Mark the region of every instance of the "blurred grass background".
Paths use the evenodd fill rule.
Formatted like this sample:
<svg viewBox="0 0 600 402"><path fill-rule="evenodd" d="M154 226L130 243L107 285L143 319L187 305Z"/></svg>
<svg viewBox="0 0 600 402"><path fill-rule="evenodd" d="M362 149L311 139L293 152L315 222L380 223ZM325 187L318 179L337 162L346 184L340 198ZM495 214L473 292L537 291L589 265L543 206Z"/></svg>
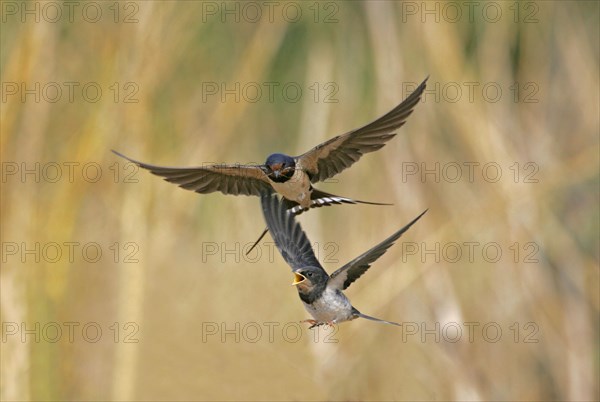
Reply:
<svg viewBox="0 0 600 402"><path fill-rule="evenodd" d="M281 2L269 22L266 5L259 2L264 17L255 22L223 13L225 7L243 7L242 3L183 1L119 2L120 13L115 24L113 2L99 3L104 16L96 23L85 22L78 11L72 23L64 16L57 22L22 20L2 3L1 71L2 223L1 319L3 326L0 381L2 400L481 400L598 400L599 222L599 35L597 2L540 2L516 3L494 3L503 13L495 24L484 19L479 5L470 21L465 7L456 23L444 3L358 2L293 3L304 12L297 22L284 21ZM429 207L429 213L347 293L360 311L391 320L436 326L454 322L463 326L463 338L454 343L419 334L402 338L402 330L359 320L339 326L336 343L316 342L306 329L297 343L284 340L282 326L308 317L290 284L290 271L277 252L270 258L265 244L260 258L243 258L243 248L265 226L256 197L197 196L140 171L136 183L125 183L126 166L110 149L153 164L189 166L212 162L261 162L273 151L298 154L326 139L371 121L396 105L428 74L430 90L394 140L320 188L345 196L394 203L395 207L345 206L316 210L299 218L322 259L329 272L369 248ZM37 83L96 83L104 90L98 103L87 102L76 89L73 103L64 94L56 103L8 94L6 83L25 83L29 89ZM54 263L21 253L39 243L40 250L52 242L97 243L104 254L98 263L86 262L77 251L71 263L65 253ZM420 165L479 162L472 183L464 177L456 182L417 175L405 177L406 161ZM478 247L472 261L464 255L456 263L422 251L464 242L497 243L504 254L497 263L485 262ZM208 82L235 88L235 83L278 83L272 103L265 92L256 102L203 93ZM264 334L256 343L202 333L212 322L231 328L257 322ZM64 327L57 343L9 334L8 323L24 323L27 329L54 322ZM32 168L60 164L64 176L55 182L6 172L14 166ZM495 184L482 179L480 167L488 162L498 163L504 176ZM483 339L480 327L490 322L499 324L503 337L496 343ZM81 328L92 321L104 330L96 344L82 339ZM95 183L80 177L85 163L97 163L103 175ZM287 83L297 84L304 90L296 103L284 97L280 89ZM481 87L490 82L504 91L496 103L485 99ZM137 343L124 343L129 321L138 325ZM538 167L534 183L523 182L528 161ZM527 243L537 244L536 263L526 262ZM70 343L64 322L80 322ZM267 322L278 322L273 342L267 341ZM471 343L464 322L480 323ZM68 181L66 163L76 163L74 181ZM534 322L536 343L524 343ZM405 252L410 241L420 248L415 256ZM334 83L336 103L324 102ZM125 257L134 250L138 263L125 263ZM518 184L513 179L513 163L520 164ZM477 83L472 100L464 83ZM439 21L422 9L440 9ZM123 102L134 87L136 103ZM452 90L457 85L463 93L455 102ZM116 341L110 326L117 322L120 328ZM206 246L217 246L217 255L207 255ZM20 248L15 256L6 251L14 243ZM111 84L121 88L116 103ZM520 96L514 99L514 84L519 82ZM113 244L121 251L115 263ZM514 322L521 330L514 340Z"/></svg>

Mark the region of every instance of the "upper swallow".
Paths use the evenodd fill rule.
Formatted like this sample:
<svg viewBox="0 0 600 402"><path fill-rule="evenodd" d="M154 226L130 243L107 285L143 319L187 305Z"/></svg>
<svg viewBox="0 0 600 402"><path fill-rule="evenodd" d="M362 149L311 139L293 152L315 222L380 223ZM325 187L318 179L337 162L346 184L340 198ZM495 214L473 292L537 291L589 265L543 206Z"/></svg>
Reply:
<svg viewBox="0 0 600 402"><path fill-rule="evenodd" d="M403 125L420 99L426 85L426 78L414 92L401 103L385 115L362 127L330 139L299 156L295 157L280 153L270 154L263 165L217 164L198 167L165 167L153 165L134 160L116 151L114 153L159 176L186 189L204 194L219 191L225 194L258 196L265 191L275 191L289 201L289 208L298 205L304 210L312 207L344 203L370 203L337 196L315 189L312 184L329 178L341 172L359 160L363 154L375 151L383 147L385 143L395 136L395 131Z"/></svg>
<svg viewBox="0 0 600 402"><path fill-rule="evenodd" d="M330 275L325 271L315 256L308 238L295 218L275 196L268 194L262 194L261 199L262 209L270 232L281 254L293 271L295 285L305 308L314 319L305 321L312 324L310 328L324 324L334 324L354 319L359 317L380 322L396 325L401 325L394 322L383 320L360 313L350 302L342 291L347 288L370 268L371 264L384 254L390 246L419 219L425 214L426 210L408 224L380 243L343 266Z"/></svg>

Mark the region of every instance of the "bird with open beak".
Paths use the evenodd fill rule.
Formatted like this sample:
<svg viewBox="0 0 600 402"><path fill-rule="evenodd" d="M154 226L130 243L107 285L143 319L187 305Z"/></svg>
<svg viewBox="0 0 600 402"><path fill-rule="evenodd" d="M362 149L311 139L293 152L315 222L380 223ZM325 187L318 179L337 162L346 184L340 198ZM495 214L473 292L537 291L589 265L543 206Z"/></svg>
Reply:
<svg viewBox="0 0 600 402"><path fill-rule="evenodd" d="M408 224L377 245L343 266L330 275L325 271L315 256L309 240L294 216L276 196L264 193L261 197L261 203L267 226L276 245L284 259L292 269L294 277L293 283L305 308L313 318L305 321L311 324L310 328L325 324L331 325L357 318L363 318L379 322L396 325L400 324L380 319L363 314L354 307L342 291L347 288L370 268L371 264L384 254L412 225L424 215L426 210Z"/></svg>

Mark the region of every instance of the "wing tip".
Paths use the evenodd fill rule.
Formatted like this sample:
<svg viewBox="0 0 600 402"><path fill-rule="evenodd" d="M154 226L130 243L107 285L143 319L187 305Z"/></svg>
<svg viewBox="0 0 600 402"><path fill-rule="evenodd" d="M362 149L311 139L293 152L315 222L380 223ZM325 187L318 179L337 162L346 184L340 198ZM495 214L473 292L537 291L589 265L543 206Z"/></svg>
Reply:
<svg viewBox="0 0 600 402"><path fill-rule="evenodd" d="M408 224L405 227L407 231L413 224L414 224L422 217L428 212L429 208L427 208L415 218Z"/></svg>
<svg viewBox="0 0 600 402"><path fill-rule="evenodd" d="M110 151L118 156L123 157L121 158L129 159L129 158L125 156L125 155L114 149L110 149Z"/></svg>
<svg viewBox="0 0 600 402"><path fill-rule="evenodd" d="M111 152L120 157L126 159L126 160L139 166L142 167L143 164L140 162L129 157L114 149L111 149Z"/></svg>

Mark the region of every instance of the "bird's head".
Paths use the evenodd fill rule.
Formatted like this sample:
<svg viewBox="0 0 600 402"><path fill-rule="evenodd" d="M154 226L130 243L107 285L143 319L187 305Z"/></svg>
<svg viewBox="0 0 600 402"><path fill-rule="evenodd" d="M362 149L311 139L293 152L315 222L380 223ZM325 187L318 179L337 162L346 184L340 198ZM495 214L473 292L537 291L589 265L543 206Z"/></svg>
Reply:
<svg viewBox="0 0 600 402"><path fill-rule="evenodd" d="M306 267L294 272L294 282L291 284L297 287L299 292L307 294L316 291L322 291L325 287L329 278L323 269L315 267Z"/></svg>
<svg viewBox="0 0 600 402"><path fill-rule="evenodd" d="M292 178L295 172L295 160L291 157L287 155L281 154L276 153L269 156L266 161L263 170L271 180L275 182L282 183L287 181Z"/></svg>

